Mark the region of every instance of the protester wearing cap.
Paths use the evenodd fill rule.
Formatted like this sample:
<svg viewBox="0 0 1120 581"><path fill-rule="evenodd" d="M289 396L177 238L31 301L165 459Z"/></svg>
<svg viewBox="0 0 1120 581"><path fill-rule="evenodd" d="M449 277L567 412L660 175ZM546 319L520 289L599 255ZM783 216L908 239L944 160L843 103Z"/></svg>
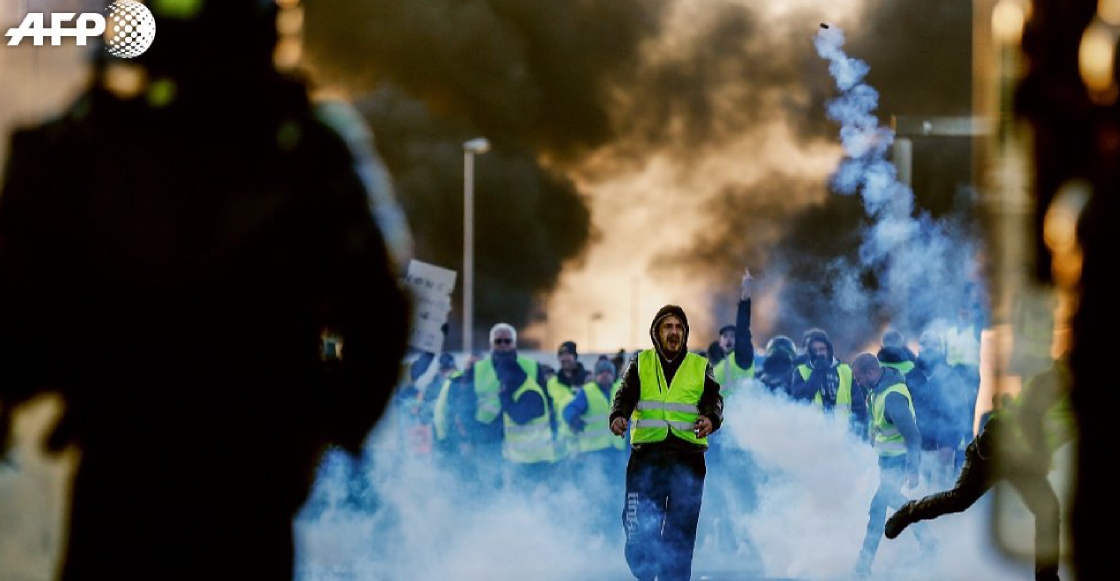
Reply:
<svg viewBox="0 0 1120 581"><path fill-rule="evenodd" d="M579 387L591 379L590 374L580 361L576 343L572 341L564 341L558 349L558 357L559 367L556 374L558 382L573 392Z"/></svg>
<svg viewBox="0 0 1120 581"><path fill-rule="evenodd" d="M563 409L564 421L575 435L577 453L584 455L596 452L623 448L623 442L611 434L608 420L611 403L620 383L616 377L614 364L604 355L595 364L593 378L576 391L572 399Z"/></svg>
<svg viewBox="0 0 1120 581"><path fill-rule="evenodd" d="M735 332L737 327L733 324L727 324L719 329L718 338L717 342L724 354L726 354L734 351L736 338Z"/></svg>
<svg viewBox="0 0 1120 581"><path fill-rule="evenodd" d="M737 306L736 321L735 325L726 325L720 331L720 344L724 350L725 358L713 364L716 380L721 384L721 393L726 400L745 380L755 377L754 352L750 328L751 318L751 298L753 287L753 278L747 268L740 281L740 299Z"/></svg>
<svg viewBox="0 0 1120 581"><path fill-rule="evenodd" d="M710 438L707 462L712 474L706 485L706 496L710 510L706 510L699 525L703 532L715 538L716 548L733 554L741 544L749 544L749 540L733 526L728 515L733 508L753 505L757 482L753 465L746 451L737 445L732 435L722 432ZM721 329L720 340L726 351L723 359L712 363L715 377L720 385L720 392L726 402L755 376L754 350L751 332L751 299L753 288L753 276L746 268L740 279L740 293L736 311L736 322Z"/></svg>

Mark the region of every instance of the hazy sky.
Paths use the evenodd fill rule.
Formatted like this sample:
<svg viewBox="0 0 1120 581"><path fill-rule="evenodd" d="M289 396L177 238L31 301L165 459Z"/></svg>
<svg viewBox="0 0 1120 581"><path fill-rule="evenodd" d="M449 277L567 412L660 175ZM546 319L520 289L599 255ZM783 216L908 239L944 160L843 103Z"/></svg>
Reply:
<svg viewBox="0 0 1120 581"><path fill-rule="evenodd" d="M476 334L502 319L523 327L523 343L549 351L564 340L575 340L584 352L645 347L648 319L662 303L679 302L691 316L693 349L702 349L733 316L736 286L746 266L756 275L755 330L759 344L776 332L796 336L811 325L827 328L843 353L855 353L890 321L913 338L937 313L925 296L896 295L892 303L876 285L883 273L862 263L859 251L868 215L856 197L838 195L828 180L843 158L838 121L829 118L825 104L839 93L812 41L821 21L845 31L848 53L869 63L868 83L880 93L876 116L885 127L894 115L966 115L970 113L971 5L873 0L828 3L686 0L619 0L608 3L496 0L410 2L385 0L376 2L306 2L306 61L320 86L346 89L367 116L417 241L416 258L458 271L462 261L462 140L485 134L495 147L476 161ZM5 48L0 57L0 83L0 127L58 110L83 80L82 52L72 47ZM950 140L916 139L913 217L930 210L942 229L973 208L967 188L970 147ZM912 256L929 279L908 282L907 288L956 288L977 269L972 261L923 243ZM14 24L20 10L89 9L94 0L0 0L0 22ZM451 315L452 346L461 334L458 292ZM838 269L854 277L855 286L836 278ZM967 240L972 234L957 229L955 238Z"/></svg>
<svg viewBox="0 0 1120 581"><path fill-rule="evenodd" d="M894 115L966 115L970 113L971 6L965 3L783 1L620 0L608 3L433 0L420 5L402 0L335 5L308 5L306 61L324 85L351 90L366 111L418 239L417 258L457 270L461 260L462 140L485 134L495 147L476 159L476 333L502 319L524 327L524 343L539 341L546 352L569 338L586 351L645 347L647 321L660 305L673 301L685 307L695 332L691 347L703 350L719 326L733 319L736 288L743 269L750 266L757 278L756 329L762 342L776 331L796 336L811 325L829 329L843 352L854 352L890 320L914 338L936 314L923 296L898 295L891 304L874 285L880 272L857 256L866 216L858 198L836 195L828 180L841 161L840 124L826 115L826 102L839 92L811 41L821 21L844 29L853 55L870 63L869 83L881 93L875 116L887 127ZM969 147L958 140L915 140L916 217L924 209L939 217L969 209ZM939 286L956 287L975 270L958 255L921 254L921 263ZM452 310L452 339L458 344L458 311ZM842 267L858 284L835 279ZM929 280L914 281L910 289L927 288ZM900 302L915 312L898 312Z"/></svg>

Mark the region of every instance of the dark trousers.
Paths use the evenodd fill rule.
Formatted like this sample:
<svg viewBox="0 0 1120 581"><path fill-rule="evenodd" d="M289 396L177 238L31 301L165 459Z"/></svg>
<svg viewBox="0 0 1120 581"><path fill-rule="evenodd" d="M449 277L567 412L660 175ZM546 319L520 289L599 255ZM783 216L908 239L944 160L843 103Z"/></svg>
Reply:
<svg viewBox="0 0 1120 581"><path fill-rule="evenodd" d="M640 580L687 581L691 578L692 563L706 471L704 453L677 450L657 445L651 446L646 445L631 452L626 475L626 501L622 516L626 536L625 557L632 573Z"/></svg>
<svg viewBox="0 0 1120 581"><path fill-rule="evenodd" d="M1032 466L1019 466L1012 462L994 458L990 453L983 457L980 451L995 451L994 434L984 431L968 445L965 451L965 460L961 471L952 489L927 496L915 502L910 509L906 519L907 523L936 518L944 514L962 512L971 506L998 481L1005 479L1015 489L1035 518L1035 559L1036 579L1041 580L1057 579L1060 527L1060 503L1044 471Z"/></svg>

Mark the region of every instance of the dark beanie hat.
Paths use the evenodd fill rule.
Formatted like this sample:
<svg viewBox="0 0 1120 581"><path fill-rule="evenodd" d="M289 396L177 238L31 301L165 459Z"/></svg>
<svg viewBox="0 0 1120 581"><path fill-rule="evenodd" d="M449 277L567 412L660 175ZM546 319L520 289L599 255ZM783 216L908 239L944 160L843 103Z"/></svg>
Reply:
<svg viewBox="0 0 1120 581"><path fill-rule="evenodd" d="M719 329L719 335L722 335L727 332L733 332L736 330L736 326L731 324L727 324L729 325L725 325Z"/></svg>
<svg viewBox="0 0 1120 581"><path fill-rule="evenodd" d="M560 346L558 350L558 354L569 353L573 355L578 355L576 342L571 341L564 341Z"/></svg>

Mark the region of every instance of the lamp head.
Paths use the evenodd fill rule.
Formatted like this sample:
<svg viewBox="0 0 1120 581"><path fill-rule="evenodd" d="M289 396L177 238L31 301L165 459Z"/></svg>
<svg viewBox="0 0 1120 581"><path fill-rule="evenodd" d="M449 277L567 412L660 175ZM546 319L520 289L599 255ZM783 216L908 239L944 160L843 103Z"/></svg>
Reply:
<svg viewBox="0 0 1120 581"><path fill-rule="evenodd" d="M480 137L469 140L463 143L464 150L472 153L479 154L487 152L491 146L489 142L485 137Z"/></svg>

